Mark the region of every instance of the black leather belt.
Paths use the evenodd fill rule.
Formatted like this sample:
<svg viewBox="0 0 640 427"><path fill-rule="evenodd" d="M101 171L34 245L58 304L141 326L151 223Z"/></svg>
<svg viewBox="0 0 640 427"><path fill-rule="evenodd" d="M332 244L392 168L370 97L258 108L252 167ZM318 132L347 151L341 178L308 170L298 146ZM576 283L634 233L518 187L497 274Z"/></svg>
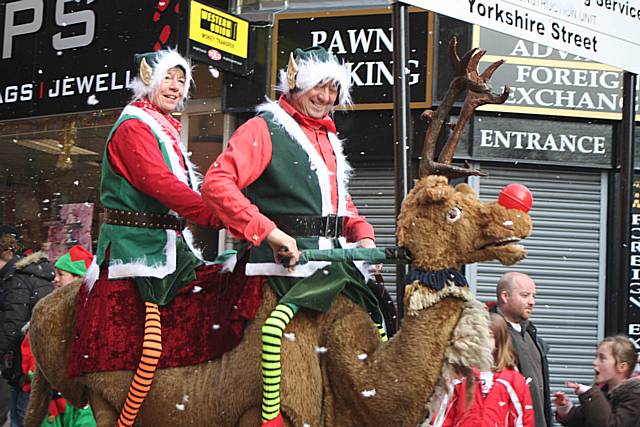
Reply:
<svg viewBox="0 0 640 427"><path fill-rule="evenodd" d="M271 218L281 230L293 237L316 237L337 238L342 236L343 226L343 222L345 217L333 215L325 216L292 216L285 215Z"/></svg>
<svg viewBox="0 0 640 427"><path fill-rule="evenodd" d="M107 224L135 227L158 229L169 229L179 231L183 230L186 226L186 220L172 215L154 214L105 208L104 213L104 223Z"/></svg>

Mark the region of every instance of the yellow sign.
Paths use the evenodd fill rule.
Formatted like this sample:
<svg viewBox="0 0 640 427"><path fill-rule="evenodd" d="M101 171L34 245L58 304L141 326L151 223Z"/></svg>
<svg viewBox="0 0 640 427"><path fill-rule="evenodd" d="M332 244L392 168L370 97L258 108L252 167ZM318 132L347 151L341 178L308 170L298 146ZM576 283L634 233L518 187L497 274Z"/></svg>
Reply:
<svg viewBox="0 0 640 427"><path fill-rule="evenodd" d="M248 50L249 22L246 21L196 1L191 1L189 29L189 38L194 41L201 43L209 47L243 58L247 58Z"/></svg>

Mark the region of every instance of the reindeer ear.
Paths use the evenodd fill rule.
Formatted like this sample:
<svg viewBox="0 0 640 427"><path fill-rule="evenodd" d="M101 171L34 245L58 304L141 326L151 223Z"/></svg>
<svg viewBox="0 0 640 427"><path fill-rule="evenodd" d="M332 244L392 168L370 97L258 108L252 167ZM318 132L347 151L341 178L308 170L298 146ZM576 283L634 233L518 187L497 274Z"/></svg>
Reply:
<svg viewBox="0 0 640 427"><path fill-rule="evenodd" d="M429 176L417 182L416 189L418 192L418 198L421 204L428 202L437 202L449 197L453 191L453 188L449 186L447 178L442 176Z"/></svg>
<svg viewBox="0 0 640 427"><path fill-rule="evenodd" d="M477 194L471 186L466 183L459 183L455 188L456 191L464 194L465 196L477 199Z"/></svg>

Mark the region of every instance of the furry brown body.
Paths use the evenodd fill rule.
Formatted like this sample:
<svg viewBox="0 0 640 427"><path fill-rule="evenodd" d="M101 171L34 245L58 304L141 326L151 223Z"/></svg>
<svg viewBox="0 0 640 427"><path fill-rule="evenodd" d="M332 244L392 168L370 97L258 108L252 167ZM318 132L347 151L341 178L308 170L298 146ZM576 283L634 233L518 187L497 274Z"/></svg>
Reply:
<svg viewBox="0 0 640 427"><path fill-rule="evenodd" d="M289 424L319 426L415 426L423 420L432 396L441 394L444 383L458 366L486 366L489 360L486 315L467 289L451 284L438 293L415 282L408 289L406 298L407 314L401 329L388 343L382 344L369 315L344 297L339 297L329 312L322 314L301 311L286 329L289 339L283 340L282 354L283 364L282 382L283 412ZM454 190L443 177L429 177L420 181L405 201L398 223L399 242L412 252L417 266L430 269L459 268L463 263L492 259L512 264L525 256L524 248L506 244L528 236L532 225L527 214L492 204L482 204L467 185ZM142 426L257 426L260 422L260 326L275 304L273 294L266 289L264 302L255 320L248 325L243 343L220 359L196 366L159 370L138 419ZM127 392L132 373L123 371L91 374L71 381L66 378L66 366L73 333L76 288L61 288L42 301L34 311L30 331L33 352L44 375L36 380L26 426L38 426L42 416L44 393L49 383L77 404L88 397L100 427L113 425ZM462 211L462 216L452 219L451 210Z"/></svg>

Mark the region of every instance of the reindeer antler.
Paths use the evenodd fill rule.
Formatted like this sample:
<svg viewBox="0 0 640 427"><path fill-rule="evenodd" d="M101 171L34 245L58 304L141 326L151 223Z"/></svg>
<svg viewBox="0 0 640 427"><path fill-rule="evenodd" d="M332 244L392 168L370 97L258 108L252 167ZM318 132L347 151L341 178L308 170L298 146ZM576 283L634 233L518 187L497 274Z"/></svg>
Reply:
<svg viewBox="0 0 640 427"><path fill-rule="evenodd" d="M430 120L425 136L419 175L423 176L437 174L452 177L475 175L487 175L481 171L458 167L450 164L464 127L476 108L485 104L500 104L505 102L509 94L509 89L506 85L502 94L492 94L489 82L490 78L498 67L503 64L504 60L494 62L482 73L478 74L477 68L481 58L485 55L486 51L475 48L471 49L461 59L457 52L457 38L453 37L449 43L449 55L453 70L453 79L442 102L435 113L429 109L422 114ZM468 90L459 118L436 163L435 159L436 144L443 125L455 101L464 90Z"/></svg>

